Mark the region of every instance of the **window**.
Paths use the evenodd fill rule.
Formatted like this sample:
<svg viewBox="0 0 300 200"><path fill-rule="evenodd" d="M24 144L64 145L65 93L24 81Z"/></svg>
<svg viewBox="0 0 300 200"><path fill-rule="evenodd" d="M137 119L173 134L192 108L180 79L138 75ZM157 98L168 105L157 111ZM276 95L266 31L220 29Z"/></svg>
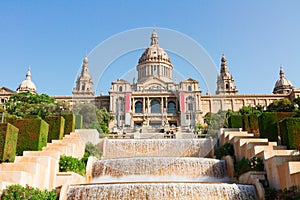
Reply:
<svg viewBox="0 0 300 200"><path fill-rule="evenodd" d="M140 102L136 102L135 107L135 113L142 113L142 103Z"/></svg>
<svg viewBox="0 0 300 200"><path fill-rule="evenodd" d="M176 105L173 101L169 101L171 102L168 102L168 111L167 112L172 114L176 114Z"/></svg>
<svg viewBox="0 0 300 200"><path fill-rule="evenodd" d="M119 92L122 92L123 89L122 86L119 86Z"/></svg>
<svg viewBox="0 0 300 200"><path fill-rule="evenodd" d="M227 83L226 85L226 89L229 89L229 84Z"/></svg>
<svg viewBox="0 0 300 200"><path fill-rule="evenodd" d="M160 113L160 103L157 101L155 100L151 102L151 113Z"/></svg>
<svg viewBox="0 0 300 200"><path fill-rule="evenodd" d="M189 84L188 89L189 92L192 91L192 88Z"/></svg>
<svg viewBox="0 0 300 200"><path fill-rule="evenodd" d="M188 110L191 111L193 110L193 103L188 103Z"/></svg>

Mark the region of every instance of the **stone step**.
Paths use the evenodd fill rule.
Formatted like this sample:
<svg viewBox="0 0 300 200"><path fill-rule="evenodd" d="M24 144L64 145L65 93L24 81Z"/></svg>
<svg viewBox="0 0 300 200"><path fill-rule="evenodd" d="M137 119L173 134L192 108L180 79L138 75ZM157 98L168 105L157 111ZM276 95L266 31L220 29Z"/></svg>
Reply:
<svg viewBox="0 0 300 200"><path fill-rule="evenodd" d="M0 166L0 170L3 171L23 171L29 173L33 175L32 183L31 186L42 188L43 187L43 183L41 177L44 176L45 172L45 167L42 165L38 163L34 162L28 162L24 163L18 162L20 163L2 163Z"/></svg>
<svg viewBox="0 0 300 200"><path fill-rule="evenodd" d="M25 184L31 185L35 185L34 180L34 174L28 173L29 172L19 171L0 171L0 181L13 183L15 184L19 184L23 186L27 185Z"/></svg>

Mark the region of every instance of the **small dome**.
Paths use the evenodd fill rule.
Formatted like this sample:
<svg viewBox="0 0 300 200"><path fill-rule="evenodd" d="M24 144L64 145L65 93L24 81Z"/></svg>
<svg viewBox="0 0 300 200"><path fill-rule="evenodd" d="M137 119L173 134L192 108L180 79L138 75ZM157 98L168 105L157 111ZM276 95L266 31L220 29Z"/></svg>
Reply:
<svg viewBox="0 0 300 200"><path fill-rule="evenodd" d="M158 37L156 32L155 29L154 30L151 37L151 44L143 53L139 60L138 64L144 64L150 62L160 62L165 63L169 65L172 65L169 57L165 50L160 47L158 43Z"/></svg>
<svg viewBox="0 0 300 200"><path fill-rule="evenodd" d="M28 91L32 93L36 94L37 92L35 84L31 81L31 73L29 68L26 74L26 79L23 81L21 83L17 89L17 92L24 92Z"/></svg>
<svg viewBox="0 0 300 200"><path fill-rule="evenodd" d="M281 66L280 72L279 75L280 73L280 78L276 81L275 86L273 92L275 94L280 94L289 93L293 88L293 86L290 80L285 77L284 72Z"/></svg>

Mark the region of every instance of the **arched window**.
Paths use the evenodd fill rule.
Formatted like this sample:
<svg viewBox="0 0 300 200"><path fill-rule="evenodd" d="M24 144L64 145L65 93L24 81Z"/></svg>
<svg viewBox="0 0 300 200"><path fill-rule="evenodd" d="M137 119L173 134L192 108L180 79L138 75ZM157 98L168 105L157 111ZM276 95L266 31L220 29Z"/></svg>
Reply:
<svg viewBox="0 0 300 200"><path fill-rule="evenodd" d="M160 103L158 101L154 100L151 102L151 113L160 113Z"/></svg>
<svg viewBox="0 0 300 200"><path fill-rule="evenodd" d="M119 86L119 92L122 92L123 89L122 86Z"/></svg>
<svg viewBox="0 0 300 200"><path fill-rule="evenodd" d="M225 87L227 88L225 89L229 89L229 84L227 83Z"/></svg>
<svg viewBox="0 0 300 200"><path fill-rule="evenodd" d="M142 113L142 103L138 101L137 103L136 101L135 108L135 113Z"/></svg>
<svg viewBox="0 0 300 200"><path fill-rule="evenodd" d="M192 88L189 84L188 89L189 92L192 91Z"/></svg>
<svg viewBox="0 0 300 200"><path fill-rule="evenodd" d="M169 113L176 114L176 105L173 101L169 101L171 102L168 102L168 111L167 112Z"/></svg>
<svg viewBox="0 0 300 200"><path fill-rule="evenodd" d="M124 111L124 107L125 101L123 97L120 97L118 98L116 104L117 102L117 108L118 110L116 111Z"/></svg>

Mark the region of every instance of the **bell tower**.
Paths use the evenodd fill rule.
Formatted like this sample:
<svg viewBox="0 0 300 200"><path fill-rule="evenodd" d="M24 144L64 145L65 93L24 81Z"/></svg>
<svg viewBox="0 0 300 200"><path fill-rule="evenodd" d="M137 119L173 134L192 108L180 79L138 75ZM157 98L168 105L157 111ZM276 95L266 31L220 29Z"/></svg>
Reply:
<svg viewBox="0 0 300 200"><path fill-rule="evenodd" d="M73 92L72 92L74 96L93 96L94 94L93 86L93 82L91 77L89 73L88 63L88 59L85 55L85 57L83 61L82 70L80 76L77 78L76 85L73 90Z"/></svg>
<svg viewBox="0 0 300 200"><path fill-rule="evenodd" d="M226 61L227 61L225 56L223 53L221 60L221 68L220 73L217 79L217 89L216 94L219 95L232 95L237 93L238 91L235 85L234 84L234 80L232 76L229 72L228 67Z"/></svg>

